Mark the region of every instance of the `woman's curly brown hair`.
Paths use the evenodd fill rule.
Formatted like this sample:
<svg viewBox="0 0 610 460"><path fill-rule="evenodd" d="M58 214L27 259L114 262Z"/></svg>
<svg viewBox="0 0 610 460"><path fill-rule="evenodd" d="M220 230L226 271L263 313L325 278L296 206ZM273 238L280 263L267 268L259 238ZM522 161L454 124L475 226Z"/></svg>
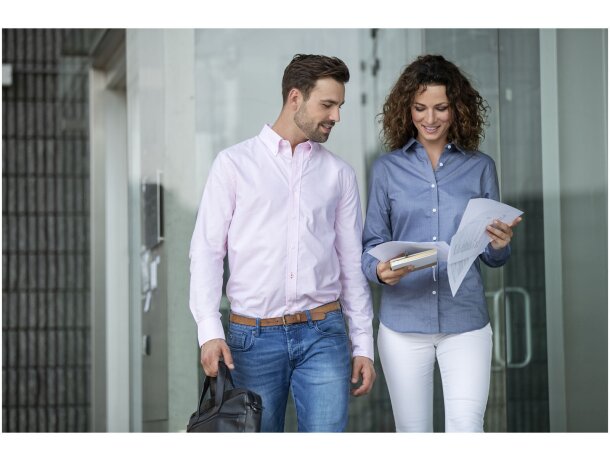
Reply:
<svg viewBox="0 0 610 460"><path fill-rule="evenodd" d="M379 115L381 119L383 143L390 150L402 148L411 137L417 137L417 131L412 121L411 114L411 109L416 93L430 85L444 85L451 109L453 120L448 133L448 140L464 150L476 150L484 137L484 128L489 108L488 104L472 86L469 81L461 72L456 65L439 55L425 55L419 57L412 63L405 68L389 94L383 107L383 112Z"/></svg>

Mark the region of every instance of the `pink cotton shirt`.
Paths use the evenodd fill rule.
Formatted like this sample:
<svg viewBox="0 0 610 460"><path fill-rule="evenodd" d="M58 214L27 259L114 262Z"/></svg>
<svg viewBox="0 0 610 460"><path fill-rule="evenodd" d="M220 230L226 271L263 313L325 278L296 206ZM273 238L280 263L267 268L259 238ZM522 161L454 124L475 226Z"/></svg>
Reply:
<svg viewBox="0 0 610 460"><path fill-rule="evenodd" d="M289 143L265 124L259 135L220 152L212 165L200 204L190 250L191 266L190 307L198 327L199 344L215 338L224 338L219 309L222 288L223 258L228 253L230 276L227 286L227 295L233 312L250 317L269 318L306 310L340 299L347 321L354 356L365 356L373 359L372 308L368 283L361 270L361 252L362 218L358 188L354 171L349 165L316 142L308 141L297 145L293 155Z"/></svg>

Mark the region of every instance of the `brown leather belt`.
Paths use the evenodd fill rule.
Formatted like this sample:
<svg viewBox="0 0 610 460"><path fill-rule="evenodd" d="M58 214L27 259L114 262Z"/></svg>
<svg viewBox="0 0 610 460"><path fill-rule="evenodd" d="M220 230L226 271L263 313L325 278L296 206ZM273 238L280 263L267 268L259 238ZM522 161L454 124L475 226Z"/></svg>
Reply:
<svg viewBox="0 0 610 460"><path fill-rule="evenodd" d="M260 319L260 326L271 326L288 325L306 322L308 321L306 313L304 311L293 314L288 314L281 317L269 318L264 318ZM340 309L340 302L335 301L309 310L312 321L319 321L325 319L326 313L338 310ZM256 326L256 318L252 318L232 313L230 315L230 321L237 324L252 326Z"/></svg>

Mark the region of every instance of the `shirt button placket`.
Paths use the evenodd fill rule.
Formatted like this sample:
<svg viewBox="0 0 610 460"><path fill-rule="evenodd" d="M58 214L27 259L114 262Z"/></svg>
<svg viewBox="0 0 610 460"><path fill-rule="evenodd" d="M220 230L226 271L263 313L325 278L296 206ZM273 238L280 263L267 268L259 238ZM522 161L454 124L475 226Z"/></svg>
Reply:
<svg viewBox="0 0 610 460"><path fill-rule="evenodd" d="M432 220L433 222L431 240L435 242L438 240L439 228L439 195L436 174L435 172L435 183L431 183L432 203ZM432 283L431 296L432 323L439 325L439 299L437 295L438 289L438 285L437 266L432 268L431 278L432 277L431 285Z"/></svg>
<svg viewBox="0 0 610 460"><path fill-rule="evenodd" d="M434 183L430 183L430 187L432 198L431 203L432 201L432 207L431 207L433 223L432 227L432 231L431 240L433 241L437 241L438 237L439 224L438 207L438 193L437 182L432 182Z"/></svg>
<svg viewBox="0 0 610 460"><path fill-rule="evenodd" d="M298 220L299 206L298 187L299 183L298 176L298 148L292 156L289 186L290 200L289 198L290 206L291 221L289 224L289 229L287 237L287 251L288 273L286 289L286 296L292 301L296 301L296 252L295 250L298 238Z"/></svg>

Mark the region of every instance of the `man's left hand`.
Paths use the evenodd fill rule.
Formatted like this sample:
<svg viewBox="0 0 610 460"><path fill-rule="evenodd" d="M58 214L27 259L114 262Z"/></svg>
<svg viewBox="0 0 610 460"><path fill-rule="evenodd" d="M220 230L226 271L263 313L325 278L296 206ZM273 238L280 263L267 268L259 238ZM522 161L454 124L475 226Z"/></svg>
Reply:
<svg viewBox="0 0 610 460"><path fill-rule="evenodd" d="M360 386L351 390L352 395L359 396L369 393L373 386L373 384L376 378L376 373L374 367L373 361L369 358L362 356L354 356L352 363L352 375L351 384L357 384L361 377L362 381Z"/></svg>

